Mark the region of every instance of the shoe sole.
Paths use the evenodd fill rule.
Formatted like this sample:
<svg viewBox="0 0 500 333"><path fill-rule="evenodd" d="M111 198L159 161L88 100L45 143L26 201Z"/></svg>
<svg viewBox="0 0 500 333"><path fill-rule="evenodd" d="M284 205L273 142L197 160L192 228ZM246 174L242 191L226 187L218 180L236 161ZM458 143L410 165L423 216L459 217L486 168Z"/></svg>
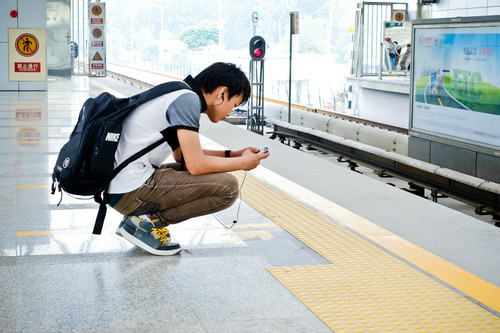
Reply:
<svg viewBox="0 0 500 333"><path fill-rule="evenodd" d="M146 251L152 254L157 255L163 256L170 255L174 255L178 253L183 249L179 245L177 248L170 250L158 250L151 247L145 243L135 237L129 233L122 227L118 229L118 230L123 238L124 238L133 244Z"/></svg>

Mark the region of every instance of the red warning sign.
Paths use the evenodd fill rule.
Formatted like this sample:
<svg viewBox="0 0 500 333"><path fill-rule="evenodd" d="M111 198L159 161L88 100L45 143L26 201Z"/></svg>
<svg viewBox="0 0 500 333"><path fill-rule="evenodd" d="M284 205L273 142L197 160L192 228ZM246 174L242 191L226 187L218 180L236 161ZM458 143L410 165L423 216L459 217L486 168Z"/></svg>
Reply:
<svg viewBox="0 0 500 333"><path fill-rule="evenodd" d="M35 73L40 73L41 71L41 65L40 63L32 62L15 62L14 65L15 72L22 73L28 72Z"/></svg>
<svg viewBox="0 0 500 333"><path fill-rule="evenodd" d="M17 39L15 43L15 46L16 50L20 55L30 57L28 56L32 56L37 53L37 52L39 48L39 44L38 40L34 35L27 33L23 34L21 34Z"/></svg>
<svg viewBox="0 0 500 333"><path fill-rule="evenodd" d="M24 29L8 29L9 42L8 45L9 81L47 81L47 75L46 29Z"/></svg>

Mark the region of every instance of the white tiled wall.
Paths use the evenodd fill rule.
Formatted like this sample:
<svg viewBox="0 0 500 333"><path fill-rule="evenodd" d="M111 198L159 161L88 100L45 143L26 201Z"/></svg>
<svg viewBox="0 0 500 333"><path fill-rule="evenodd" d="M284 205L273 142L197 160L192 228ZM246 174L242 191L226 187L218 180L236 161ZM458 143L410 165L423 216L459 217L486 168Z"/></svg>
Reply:
<svg viewBox="0 0 500 333"><path fill-rule="evenodd" d="M495 6L497 7L489 7L488 10L488 15L500 15L500 6Z"/></svg>
<svg viewBox="0 0 500 333"><path fill-rule="evenodd" d="M437 4L432 4L432 18L442 18L462 16L462 17L483 16L500 15L500 0L442 0Z"/></svg>

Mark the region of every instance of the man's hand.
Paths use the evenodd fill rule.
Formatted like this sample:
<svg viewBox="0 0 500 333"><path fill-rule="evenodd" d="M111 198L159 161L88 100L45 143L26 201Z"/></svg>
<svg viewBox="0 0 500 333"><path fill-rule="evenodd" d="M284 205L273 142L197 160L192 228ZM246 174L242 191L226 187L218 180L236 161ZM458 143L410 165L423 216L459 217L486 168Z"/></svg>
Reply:
<svg viewBox="0 0 500 333"><path fill-rule="evenodd" d="M249 147L242 150L242 154L241 156L246 159L247 163L246 167L243 168L243 170L247 171L251 170L255 168L260 164L261 160L265 159L271 154L268 152L261 154L259 154L261 149L253 147Z"/></svg>
<svg viewBox="0 0 500 333"><path fill-rule="evenodd" d="M179 155L182 150L187 169L192 175L220 172L225 172L241 170L251 170L255 168L259 165L261 160L268 157L270 153L259 154L260 148L250 147L237 151L233 151L230 158L225 158L220 155L216 156L206 153L202 150L198 133L194 131L183 129L177 129L180 146L173 154Z"/></svg>

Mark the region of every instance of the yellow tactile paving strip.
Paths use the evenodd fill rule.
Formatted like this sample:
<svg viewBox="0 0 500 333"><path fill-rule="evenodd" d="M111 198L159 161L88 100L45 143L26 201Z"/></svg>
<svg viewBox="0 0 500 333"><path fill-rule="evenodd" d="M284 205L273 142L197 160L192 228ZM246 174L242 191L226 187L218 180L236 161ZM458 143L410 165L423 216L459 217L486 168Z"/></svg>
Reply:
<svg viewBox="0 0 500 333"><path fill-rule="evenodd" d="M295 267L281 267L269 268L270 272L293 293L334 331L371 332L403 331L416 332L500 332L500 318L458 294L393 256L270 186L247 174L245 183L242 189L242 199L330 261L332 265ZM242 173L234 173L241 179Z"/></svg>

